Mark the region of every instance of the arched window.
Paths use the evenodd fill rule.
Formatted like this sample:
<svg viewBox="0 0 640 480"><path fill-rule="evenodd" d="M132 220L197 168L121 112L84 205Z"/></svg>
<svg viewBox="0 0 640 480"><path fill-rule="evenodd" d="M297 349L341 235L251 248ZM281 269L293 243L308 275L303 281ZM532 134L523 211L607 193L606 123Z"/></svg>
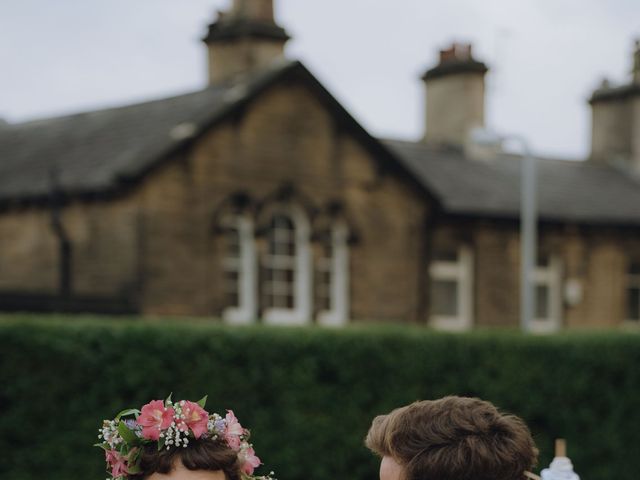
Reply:
<svg viewBox="0 0 640 480"><path fill-rule="evenodd" d="M256 252L254 238L254 229L253 222L248 215L239 213L225 215L220 222L223 229L223 253L222 257L223 285L225 297L225 308L223 312L224 321L234 324L246 324L254 322L257 317L256 284Z"/></svg>
<svg viewBox="0 0 640 480"><path fill-rule="evenodd" d="M273 210L268 225L266 236L266 250L262 259L262 272L260 288L265 322L274 324L300 325L311 321L311 252L309 242L309 224L302 210L294 207L280 207Z"/></svg>
<svg viewBox="0 0 640 480"><path fill-rule="evenodd" d="M263 263L264 269L264 278L262 284L262 291L265 309L293 309L295 297L296 257L296 251L295 226L292 220L286 215L279 213L272 217L268 233L267 250Z"/></svg>
<svg viewBox="0 0 640 480"><path fill-rule="evenodd" d="M328 235L322 239L319 257L316 264L316 306L318 323L325 325L337 326L347 324L349 312L349 264L348 229L344 221L338 221L332 227Z"/></svg>

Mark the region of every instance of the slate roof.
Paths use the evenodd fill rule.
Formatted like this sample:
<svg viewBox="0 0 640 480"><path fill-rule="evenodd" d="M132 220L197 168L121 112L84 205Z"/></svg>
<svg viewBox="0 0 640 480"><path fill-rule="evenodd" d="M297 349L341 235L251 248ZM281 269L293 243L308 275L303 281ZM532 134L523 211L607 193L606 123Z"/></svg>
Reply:
<svg viewBox="0 0 640 480"><path fill-rule="evenodd" d="M324 104L336 114L339 121L359 138L375 158L391 171L401 175L428 196L448 215L517 219L519 215L519 166L521 158L502 154L490 160L475 160L465 157L461 151L438 149L421 143L392 140L379 141L370 136L300 63L282 61L269 69L235 84L213 86L197 92L133 105L17 124L0 124L0 204L16 201L47 200L51 194L53 178L57 189L67 195L107 193L140 178L163 159L260 94L264 89L281 80L288 74L299 74L323 99ZM640 182L627 174L612 167L583 162L541 159L539 163L539 211L541 219L564 222L640 226Z"/></svg>
<svg viewBox="0 0 640 480"><path fill-rule="evenodd" d="M53 180L60 190L70 194L105 191L140 175L176 148L256 94L273 80L287 71L300 66L299 62L281 62L261 74L231 85L214 86L193 93L132 105L16 124L0 125L0 200L46 197L50 194Z"/></svg>
<svg viewBox="0 0 640 480"><path fill-rule="evenodd" d="M522 160L519 156L502 154L488 160L469 159L460 150L433 148L422 143L391 140L385 140L385 144L397 155L406 166L437 198L447 213L464 216L486 216L496 218L515 219L519 217L520 199L520 165ZM640 182L627 173L612 167L579 161L538 159L538 213L541 220L604 225L640 225Z"/></svg>

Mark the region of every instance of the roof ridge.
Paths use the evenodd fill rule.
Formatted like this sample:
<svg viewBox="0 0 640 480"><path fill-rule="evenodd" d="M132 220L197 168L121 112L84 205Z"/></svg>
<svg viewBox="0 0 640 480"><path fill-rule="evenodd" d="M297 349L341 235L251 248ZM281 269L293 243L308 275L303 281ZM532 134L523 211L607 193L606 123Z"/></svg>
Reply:
<svg viewBox="0 0 640 480"><path fill-rule="evenodd" d="M85 115L113 112L123 110L131 109L160 102L187 97L193 95L201 94L207 91L222 90L226 90L260 81L268 78L276 73L302 63L298 60L291 60L285 59L282 61L276 60L270 66L258 71L251 77L247 77L241 78L235 81L226 81L195 90L186 91L165 96L159 96L129 103L73 112L60 115L45 116L40 118L35 118L21 122L15 123L8 123L8 127L21 127L38 126L43 123L59 120L68 119Z"/></svg>
<svg viewBox="0 0 640 480"><path fill-rule="evenodd" d="M126 104L107 106L95 109L72 112L60 115L39 117L16 123L9 123L9 127L24 127L33 126L37 124L60 120L64 120L91 114L107 113L135 108L142 106L165 101L182 98L193 95L202 93L207 90L211 89L220 88L220 85L216 86L210 86L205 88L162 97L158 97Z"/></svg>

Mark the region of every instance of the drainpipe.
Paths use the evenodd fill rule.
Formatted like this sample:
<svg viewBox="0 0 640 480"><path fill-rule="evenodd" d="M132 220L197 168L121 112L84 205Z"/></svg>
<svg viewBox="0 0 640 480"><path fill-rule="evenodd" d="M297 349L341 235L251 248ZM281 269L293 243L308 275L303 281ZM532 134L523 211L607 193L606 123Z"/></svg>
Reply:
<svg viewBox="0 0 640 480"><path fill-rule="evenodd" d="M59 184L59 173L56 167L50 168L50 190L49 194L50 216L50 223L54 234L58 241L58 294L61 299L67 299L71 296L72 288L72 277L71 268L72 252L71 243L62 222L62 210L64 199L64 194Z"/></svg>

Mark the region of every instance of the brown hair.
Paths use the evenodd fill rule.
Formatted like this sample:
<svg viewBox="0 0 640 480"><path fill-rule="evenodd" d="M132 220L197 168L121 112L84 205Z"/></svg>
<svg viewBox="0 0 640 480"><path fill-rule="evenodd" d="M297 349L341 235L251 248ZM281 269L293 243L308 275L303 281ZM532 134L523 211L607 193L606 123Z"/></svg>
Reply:
<svg viewBox="0 0 640 480"><path fill-rule="evenodd" d="M191 440L190 443L185 447L158 450L157 444L145 445L140 455L140 463L141 473L129 477L133 480L145 480L154 473L168 474L178 458L188 470L221 471L225 474L226 480L240 480L240 466L236 452L220 442L211 439Z"/></svg>
<svg viewBox="0 0 640 480"><path fill-rule="evenodd" d="M525 423L518 417L501 413L491 403L475 398L450 396L438 400L417 402L394 410L390 413L375 418L365 440L366 446L380 456L391 456L404 468L405 480L522 480L525 472L536 464L538 451Z"/></svg>

